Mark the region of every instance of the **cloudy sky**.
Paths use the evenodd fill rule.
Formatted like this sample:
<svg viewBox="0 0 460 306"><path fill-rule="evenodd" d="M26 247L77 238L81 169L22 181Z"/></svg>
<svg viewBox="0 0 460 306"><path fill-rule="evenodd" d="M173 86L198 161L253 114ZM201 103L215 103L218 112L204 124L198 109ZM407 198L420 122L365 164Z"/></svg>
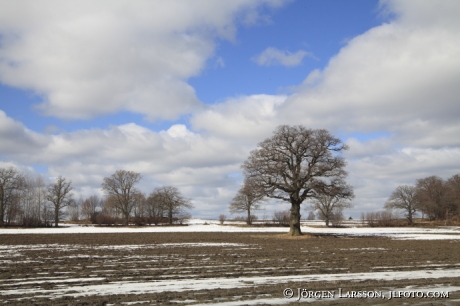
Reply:
<svg viewBox="0 0 460 306"><path fill-rule="evenodd" d="M400 184L413 184L417 178L436 175L446 179L460 171L460 2L455 0L428 1L416 0L393 1L331 0L245 0L223 1L208 0L122 1L16 1L0 0L0 167L12 165L27 173L38 173L48 178L61 175L72 180L76 196L102 195L100 188L102 179L120 169L136 171L144 176L139 188L148 194L157 186L174 185L194 201L193 217L215 218L222 213L228 214L228 204L242 182L240 165L252 150L280 124L300 124L310 128L325 128L348 144L351 148L344 155L348 163L349 182L355 189L354 207L344 214L357 218L361 212L380 210L393 189ZM266 205L266 213L289 208L288 204L271 203Z"/></svg>

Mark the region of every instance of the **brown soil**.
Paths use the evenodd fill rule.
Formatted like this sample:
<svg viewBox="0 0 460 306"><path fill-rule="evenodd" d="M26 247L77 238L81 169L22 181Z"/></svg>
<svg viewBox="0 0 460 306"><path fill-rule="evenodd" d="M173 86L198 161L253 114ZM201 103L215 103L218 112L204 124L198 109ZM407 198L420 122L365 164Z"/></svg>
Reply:
<svg viewBox="0 0 460 306"><path fill-rule="evenodd" d="M355 237L311 236L291 237L274 233L128 233L120 234L0 235L0 301L10 305L122 305L128 302L149 305L191 305L235 301L240 306L251 300L283 298L283 289L292 288L297 296L297 288L312 290L343 291L388 291L412 286L410 290L415 290L419 287L432 287L435 291L437 285L460 286L460 276L448 278L434 278L391 280L347 280L313 281L304 275L322 274L370 273L388 271L450 270L460 268L460 240L419 241L404 241L373 237ZM188 280L193 284L194 280L231 279L258 277L266 278L280 276L299 276L298 280L288 280L268 285L255 282L249 286L177 291L173 282ZM448 299L344 299L324 299L317 302L323 305L398 305L402 304L433 305L460 305L460 290L452 293ZM119 284L124 287L129 284L161 281L172 280L172 285L163 289L139 294L123 292L119 294L77 294L65 290L70 286L85 290L97 286ZM211 245L186 245L186 243L215 243Z"/></svg>

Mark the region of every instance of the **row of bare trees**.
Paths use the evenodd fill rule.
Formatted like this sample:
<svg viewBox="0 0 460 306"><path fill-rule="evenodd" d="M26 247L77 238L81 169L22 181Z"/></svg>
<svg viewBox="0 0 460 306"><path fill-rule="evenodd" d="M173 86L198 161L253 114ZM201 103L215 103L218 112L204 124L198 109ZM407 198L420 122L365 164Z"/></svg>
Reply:
<svg viewBox="0 0 460 306"><path fill-rule="evenodd" d="M431 176L416 180L416 185L402 185L397 187L393 192L386 203L384 208L402 210L407 218L409 224L413 224L414 215L418 212L422 214L422 219L425 215L430 220L447 220L460 214L460 174L457 174L446 180L436 176Z"/></svg>
<svg viewBox="0 0 460 306"><path fill-rule="evenodd" d="M147 196L140 191L135 186L142 178L141 174L132 171L118 170L114 174L103 179L102 188L108 195L108 200L117 213L123 217L125 226L129 224L130 217L134 216L135 223L144 223L144 222L157 224L162 223L166 220L170 225L177 221L181 224L183 220L190 218L189 209L194 208L190 199L184 197L176 187L170 186L165 186L157 188Z"/></svg>
<svg viewBox="0 0 460 306"><path fill-rule="evenodd" d="M12 167L0 168L0 226L11 225L17 225L30 227L51 226L58 226L60 220L66 215L73 221L85 219L93 223L104 224L112 224L118 222L128 225L132 221L138 224L152 224L182 222L190 217L188 209L194 208L190 200L184 197L176 187L166 186L154 189L148 196L135 187L142 177L139 173L123 170L119 170L109 177L103 178L102 189L107 193L105 197L92 196L75 200L72 193L72 182L61 176L54 179L47 185L44 178L40 176L33 177L22 173Z"/></svg>
<svg viewBox="0 0 460 306"><path fill-rule="evenodd" d="M0 168L0 226L10 225L35 226L51 226L52 224L58 226L60 216L63 214L63 209L73 203L72 190L71 181L61 176L57 177L50 183L47 186L44 179L40 176L35 177L23 174L13 167Z"/></svg>

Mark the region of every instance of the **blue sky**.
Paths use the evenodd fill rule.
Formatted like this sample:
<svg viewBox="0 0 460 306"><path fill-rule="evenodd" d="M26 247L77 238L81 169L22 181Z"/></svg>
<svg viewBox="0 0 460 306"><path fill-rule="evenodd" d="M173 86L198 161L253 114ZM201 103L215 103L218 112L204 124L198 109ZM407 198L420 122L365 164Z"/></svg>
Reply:
<svg viewBox="0 0 460 306"><path fill-rule="evenodd" d="M323 1L242 0L230 2L210 1L120 1L78 2L50 1L0 2L0 166L12 165L32 174L40 173L46 177L62 175L73 181L76 196L102 195L100 187L103 178L120 168L143 173L141 189L148 194L155 186L174 185L195 202L194 217L214 217L227 212L228 204L241 183L240 165L259 142L268 137L278 124L301 124L311 128L326 128L349 144L350 150L344 155L348 162L349 181L355 188L354 208L347 213L357 218L362 211L380 210L393 189L400 184L413 184L416 179L431 175L447 178L460 172L458 85L460 78L460 24L457 20L460 7L456 1L441 1L439 5L429 1ZM286 209L288 204L271 203L266 205L267 211Z"/></svg>
<svg viewBox="0 0 460 306"><path fill-rule="evenodd" d="M195 89L198 99L205 104L213 104L234 96L261 94L291 94L291 87L300 84L312 70L324 68L328 62L345 44L347 40L383 22L383 15L379 14L378 1L348 1L328 0L326 1L293 1L277 9L261 5L260 12L266 14L269 20L261 21L254 25L243 25L238 28L236 36L233 40L220 39L216 40L215 55L209 58L198 75L190 77L187 81ZM168 126L171 122L158 121L152 122L143 119L143 115L130 112L121 112L83 120L63 120L54 116L41 116L36 107L45 97L30 89L13 87L0 83L0 91L2 98L2 108L10 117L22 122L30 129L39 132L53 131L50 126L56 127L56 131L74 131L84 128L106 128L111 125L134 122L158 131ZM303 50L312 54L305 57L299 65L288 67L281 65L259 66L252 58L263 51L268 46L292 52ZM188 124L185 119L181 123ZM220 58L222 64L218 63Z"/></svg>

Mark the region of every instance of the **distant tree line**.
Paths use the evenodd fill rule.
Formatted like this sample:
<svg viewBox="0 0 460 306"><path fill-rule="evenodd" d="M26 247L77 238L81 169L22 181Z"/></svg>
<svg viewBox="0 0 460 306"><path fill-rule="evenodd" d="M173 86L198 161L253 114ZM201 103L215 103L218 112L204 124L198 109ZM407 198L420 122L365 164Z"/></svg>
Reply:
<svg viewBox="0 0 460 306"><path fill-rule="evenodd" d="M457 174L446 180L436 176L431 176L421 179L417 179L415 185L402 185L397 187L390 196L385 205L385 209L395 209L403 211L407 219L409 224L413 224L413 218L416 213L422 213L422 218L426 217L430 220L448 220L452 218L458 218L460 211L460 174Z"/></svg>
<svg viewBox="0 0 460 306"><path fill-rule="evenodd" d="M140 225L146 224L181 223L192 216L187 210L193 208L191 200L184 197L176 187L168 186L155 188L148 196L136 188L136 184L142 179L141 175L132 171L118 170L111 176L103 179L102 188L105 192L105 196L101 197L93 195L85 199L81 197L77 200L73 197L71 181L61 176L55 178L47 185L43 176L32 176L24 174L13 167L0 168L0 226L46 227L59 225L59 221L66 217L73 221L85 220L94 224L122 224L126 225L133 223Z"/></svg>

